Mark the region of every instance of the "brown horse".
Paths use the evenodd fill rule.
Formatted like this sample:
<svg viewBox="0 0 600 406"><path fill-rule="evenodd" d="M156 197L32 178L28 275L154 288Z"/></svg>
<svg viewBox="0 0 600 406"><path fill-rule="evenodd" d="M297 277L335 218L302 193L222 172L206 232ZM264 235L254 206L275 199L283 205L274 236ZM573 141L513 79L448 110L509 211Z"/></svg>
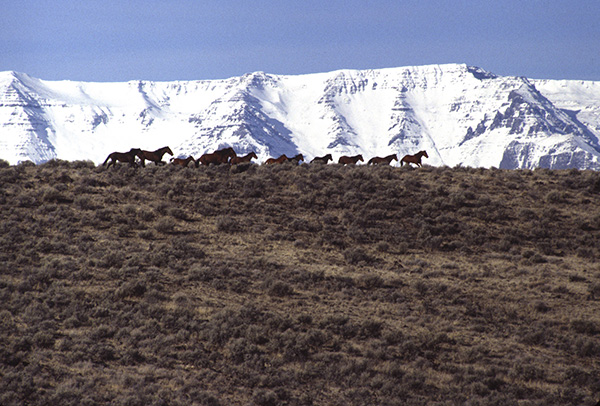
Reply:
<svg viewBox="0 0 600 406"><path fill-rule="evenodd" d="M355 165L357 161L361 161L364 162L362 155L357 155L352 157L344 156L340 157L338 161L339 164L348 165Z"/></svg>
<svg viewBox="0 0 600 406"><path fill-rule="evenodd" d="M194 158L191 156L187 156L189 157L185 159L179 158L172 158L171 160L172 164L178 165L183 167L187 167L189 164L189 162L196 162Z"/></svg>
<svg viewBox="0 0 600 406"><path fill-rule="evenodd" d="M422 167L421 160L423 156L427 158L428 158L428 155L426 151L421 151L414 155L407 155L402 158L401 163L401 167L405 163L410 166L410 162L415 164L419 167Z"/></svg>
<svg viewBox="0 0 600 406"><path fill-rule="evenodd" d="M102 165L104 165L110 160L111 160L108 164L107 169L112 165L116 165L116 161L128 163L132 166L136 167L135 159L136 155L140 160L144 160L142 150L138 148L133 148L128 152L123 153L121 152L114 152L109 155Z"/></svg>
<svg viewBox="0 0 600 406"><path fill-rule="evenodd" d="M291 158L288 158L289 161L297 165L300 161L304 161L304 158L302 154L297 154L297 155Z"/></svg>
<svg viewBox="0 0 600 406"><path fill-rule="evenodd" d="M200 164L204 165L208 165L212 164L216 165L220 165L223 161L221 156L214 153L206 153L208 154L203 154L196 162L196 166L200 165Z"/></svg>
<svg viewBox="0 0 600 406"><path fill-rule="evenodd" d="M169 147L165 145L165 147L159 149L155 151L146 151L142 150L143 155L142 162L142 166L145 166L145 159L153 162L157 165L162 165L166 164L162 160L164 153L168 153L173 156L173 153Z"/></svg>
<svg viewBox="0 0 600 406"><path fill-rule="evenodd" d="M232 158L231 158L230 162L232 165L237 164L248 162L252 162L251 161L252 158L257 159L257 155L254 152L250 152L250 153L242 157L237 156Z"/></svg>
<svg viewBox="0 0 600 406"><path fill-rule="evenodd" d="M221 162L219 163L228 163L230 159L235 158L237 155L233 148L230 147L215 151L214 154L219 157L220 157Z"/></svg>
<svg viewBox="0 0 600 406"><path fill-rule="evenodd" d="M367 164L367 165L376 164L383 164L388 165L390 164L392 160L394 160L398 161L396 154L392 154L383 158L379 157L374 157L369 160Z"/></svg>
<svg viewBox="0 0 600 406"><path fill-rule="evenodd" d="M313 163L318 163L327 164L329 160L333 161L332 155L330 154L328 154L322 157L316 157L310 162Z"/></svg>
<svg viewBox="0 0 600 406"><path fill-rule="evenodd" d="M208 153L203 155L197 160L196 165L198 166L199 164L208 165L212 164L216 165L229 163L229 159L237 156L233 148L229 147L224 149L218 150L212 153Z"/></svg>
<svg viewBox="0 0 600 406"><path fill-rule="evenodd" d="M270 158L265 161L266 166L267 165L276 164L280 164L289 160L291 158L289 158L284 154L276 158Z"/></svg>

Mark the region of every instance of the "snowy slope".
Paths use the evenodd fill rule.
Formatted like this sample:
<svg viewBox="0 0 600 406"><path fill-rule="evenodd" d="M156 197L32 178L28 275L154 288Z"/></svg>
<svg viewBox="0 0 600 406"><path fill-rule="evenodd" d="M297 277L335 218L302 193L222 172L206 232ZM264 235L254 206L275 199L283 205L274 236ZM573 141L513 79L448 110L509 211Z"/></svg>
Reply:
<svg viewBox="0 0 600 406"><path fill-rule="evenodd" d="M230 79L209 81L98 83L40 80L15 72L0 72L0 158L13 163L28 159L38 163L54 158L70 160L88 159L101 164L109 153L136 147L152 150L169 144L176 156L198 155L225 146L233 146L240 154L255 150L261 162L270 156L302 152L307 159L332 152L335 159L341 155L361 153L366 157L396 153L400 156L424 149L430 153L426 163L436 165L517 168L543 167L600 169L600 82L532 80L519 77L499 77L481 69L460 64L451 64L358 71L348 70L296 76L272 75L258 72Z"/></svg>

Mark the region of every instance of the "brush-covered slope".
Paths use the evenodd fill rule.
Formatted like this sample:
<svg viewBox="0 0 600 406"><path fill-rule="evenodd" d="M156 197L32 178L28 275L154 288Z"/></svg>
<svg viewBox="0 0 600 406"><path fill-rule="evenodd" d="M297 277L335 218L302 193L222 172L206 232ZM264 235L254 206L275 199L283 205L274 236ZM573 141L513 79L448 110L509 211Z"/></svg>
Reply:
<svg viewBox="0 0 600 406"><path fill-rule="evenodd" d="M336 165L268 166L187 168L161 167L103 169L86 162L51 161L41 165L0 166L0 404L5 405L352 405L592 405L598 402L600 354L600 175L599 171L511 171L445 167L417 169Z"/></svg>

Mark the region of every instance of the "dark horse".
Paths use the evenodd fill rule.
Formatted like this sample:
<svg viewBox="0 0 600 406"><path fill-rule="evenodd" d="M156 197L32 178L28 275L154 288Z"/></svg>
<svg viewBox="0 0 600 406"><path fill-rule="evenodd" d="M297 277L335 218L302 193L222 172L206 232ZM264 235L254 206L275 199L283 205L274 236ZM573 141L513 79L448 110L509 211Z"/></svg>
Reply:
<svg viewBox="0 0 600 406"><path fill-rule="evenodd" d="M194 158L191 156L187 156L189 157L185 159L179 158L172 158L171 160L172 164L178 165L183 167L187 167L189 164L189 162L196 162Z"/></svg>
<svg viewBox="0 0 600 406"><path fill-rule="evenodd" d="M304 158L302 154L297 154L297 155L291 158L288 158L289 161L295 164L299 164L300 161L304 161Z"/></svg>
<svg viewBox="0 0 600 406"><path fill-rule="evenodd" d="M215 151L214 154L220 157L221 163L228 163L230 159L235 158L237 155L233 148L230 147Z"/></svg>
<svg viewBox="0 0 600 406"><path fill-rule="evenodd" d="M224 149L218 150L213 153L208 153L203 155L198 159L196 164L199 165L199 164L208 165L212 164L216 165L229 163L229 158L233 159L237 156L233 148L229 147Z"/></svg>
<svg viewBox="0 0 600 406"><path fill-rule="evenodd" d="M392 160L394 160L398 161L396 154L392 154L383 158L379 157L374 157L369 160L367 164L369 165L374 164L384 164L389 165Z"/></svg>
<svg viewBox="0 0 600 406"><path fill-rule="evenodd" d="M203 154L196 162L197 167L199 164L205 165L209 165L211 164L218 165L222 163L222 157L214 153L206 153L208 154Z"/></svg>
<svg viewBox="0 0 600 406"><path fill-rule="evenodd" d="M316 157L310 162L313 163L320 163L327 164L329 160L333 161L332 155L330 154L328 154L322 157Z"/></svg>
<svg viewBox="0 0 600 406"><path fill-rule="evenodd" d="M338 161L339 164L347 165L352 165L356 164L357 161L360 161L364 162L362 155L357 155L352 157L344 156L340 157Z"/></svg>
<svg viewBox="0 0 600 406"><path fill-rule="evenodd" d="M274 164L280 164L289 160L291 158L289 158L284 154L276 158L270 158L265 161L266 166L267 165Z"/></svg>
<svg viewBox="0 0 600 406"><path fill-rule="evenodd" d="M230 162L232 165L237 164L248 162L252 162L251 161L252 158L257 159L257 154L256 156L255 152L250 152L250 153L242 157L238 156L231 158Z"/></svg>
<svg viewBox="0 0 600 406"><path fill-rule="evenodd" d="M111 165L115 165L117 161L122 162L128 163L134 167L136 166L135 159L136 156L143 160L143 154L141 149L137 148L133 148L128 152L123 153L121 152L114 152L109 155L102 165L104 165L110 160L107 167L108 169Z"/></svg>
<svg viewBox="0 0 600 406"><path fill-rule="evenodd" d="M410 166L410 162L415 164L419 167L422 167L421 160L423 156L427 158L428 158L428 155L426 151L421 151L414 155L407 155L402 158L401 163L401 167L405 163Z"/></svg>
<svg viewBox="0 0 600 406"><path fill-rule="evenodd" d="M168 153L173 156L173 153L169 147L165 145L165 147L159 149L155 151L148 151L142 150L143 155L142 162L142 166L145 166L145 159L153 162L157 165L163 165L166 163L162 161L163 154Z"/></svg>

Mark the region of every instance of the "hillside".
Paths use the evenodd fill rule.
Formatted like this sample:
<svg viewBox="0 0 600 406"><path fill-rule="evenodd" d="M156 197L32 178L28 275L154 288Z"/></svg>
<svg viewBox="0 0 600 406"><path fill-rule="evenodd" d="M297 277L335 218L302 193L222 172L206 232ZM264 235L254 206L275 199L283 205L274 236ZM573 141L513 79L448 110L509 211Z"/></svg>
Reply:
<svg viewBox="0 0 600 406"><path fill-rule="evenodd" d="M328 165L300 165L180 168L174 166L106 169L85 161L50 161L42 165L0 166L0 405L280 405L594 405L600 396L600 173L594 171L506 170L433 167L418 169Z"/></svg>
<svg viewBox="0 0 600 406"><path fill-rule="evenodd" d="M0 71L0 158L14 164L28 160L38 164L53 159L90 160L99 165L112 151L128 151L132 146L152 151L168 144L179 157L195 156L224 147L232 147L241 154L254 151L262 162L271 157L301 153L309 159L331 153L336 160L341 155L387 156L393 152L401 156L426 149L430 156L429 164L436 166L462 166L509 169L531 169L539 167L554 169L600 169L600 82L536 80L520 77L503 77L466 64L447 64L368 70L346 70L304 75L276 75L259 72L222 80L155 82L141 80L124 83L100 83L40 80L21 73Z"/></svg>

